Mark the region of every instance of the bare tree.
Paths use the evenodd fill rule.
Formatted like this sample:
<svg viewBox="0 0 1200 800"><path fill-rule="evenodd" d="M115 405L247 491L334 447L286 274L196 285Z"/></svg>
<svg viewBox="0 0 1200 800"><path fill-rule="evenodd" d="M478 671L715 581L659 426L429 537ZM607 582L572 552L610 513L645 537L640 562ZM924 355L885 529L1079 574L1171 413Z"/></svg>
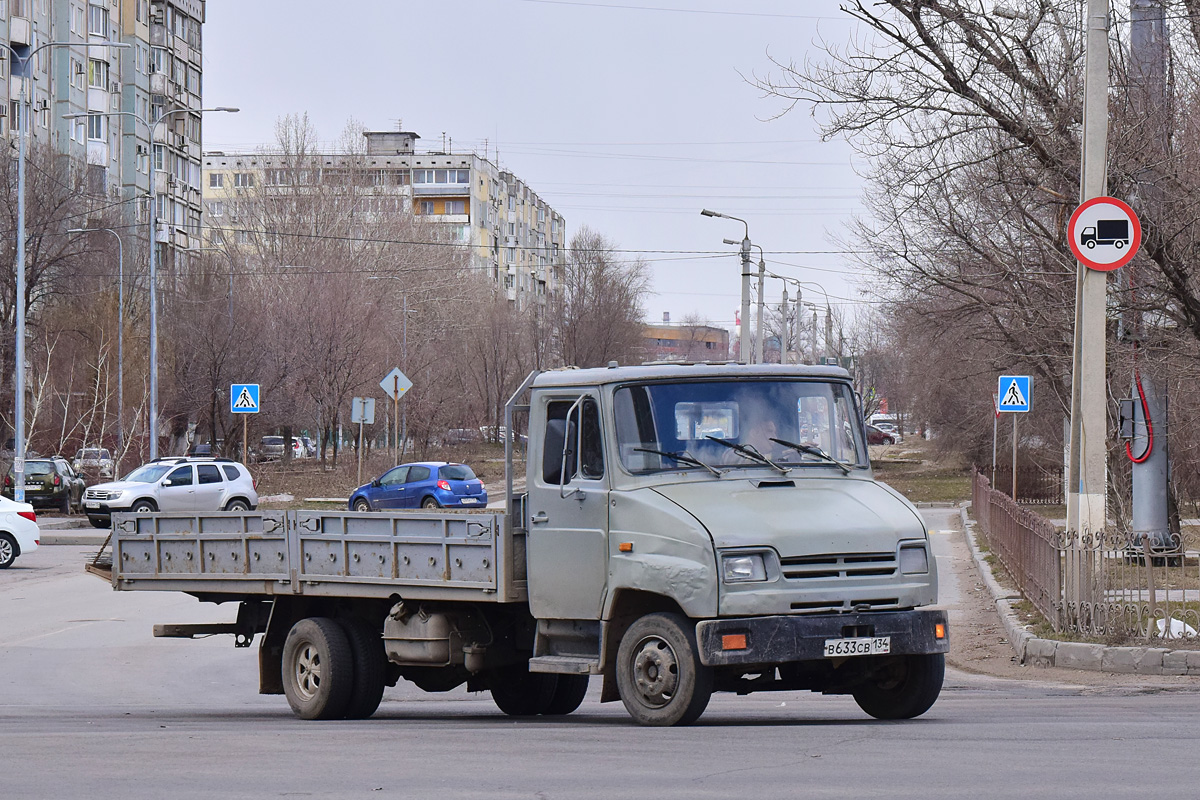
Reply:
<svg viewBox="0 0 1200 800"><path fill-rule="evenodd" d="M648 275L645 263L639 259L624 259L610 240L584 226L574 235L568 248L561 295L554 299L555 316L553 326L554 338L561 363L582 367L603 365L611 360L630 362L640 360L643 349L643 300L648 289Z"/></svg>

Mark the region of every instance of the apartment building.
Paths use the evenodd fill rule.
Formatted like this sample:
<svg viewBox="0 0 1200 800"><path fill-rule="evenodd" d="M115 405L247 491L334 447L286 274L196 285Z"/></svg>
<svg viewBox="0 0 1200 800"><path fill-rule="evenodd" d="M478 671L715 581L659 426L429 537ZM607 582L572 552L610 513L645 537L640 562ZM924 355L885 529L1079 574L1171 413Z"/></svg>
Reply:
<svg viewBox="0 0 1200 800"><path fill-rule="evenodd" d="M11 140L24 118L31 148L45 142L86 169L88 194L97 198L97 206L121 200L128 224L147 223L151 157L155 159L155 192L158 197L158 239L163 264L169 269L176 267L179 249L199 246L201 204L200 171L203 0L0 0L0 57L0 138ZM97 40L122 42L127 48L88 45ZM19 66L32 53L25 72ZM22 90L29 101L21 106ZM139 227L124 234L132 238ZM156 144L150 145L150 128Z"/></svg>
<svg viewBox="0 0 1200 800"><path fill-rule="evenodd" d="M301 186L355 180L361 210L368 215L418 214L449 231L449 238L469 248L472 268L486 275L506 290L509 299L522 307L543 302L560 289L564 262L566 232L564 219L517 176L476 153L452 153L440 148L425 152L418 148L419 134L405 131L366 131L363 152L352 154L310 154L301 166L291 156L271 151L203 154L203 187L207 224L222 232L234 232L233 243L256 216L237 213L238 208ZM212 242L229 239L212 236Z"/></svg>

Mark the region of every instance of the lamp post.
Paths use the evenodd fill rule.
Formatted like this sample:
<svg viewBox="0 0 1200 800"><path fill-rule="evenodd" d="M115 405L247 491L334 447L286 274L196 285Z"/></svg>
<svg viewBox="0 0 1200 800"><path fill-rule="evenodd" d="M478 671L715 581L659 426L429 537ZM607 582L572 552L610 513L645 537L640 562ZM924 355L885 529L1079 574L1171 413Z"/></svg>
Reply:
<svg viewBox="0 0 1200 800"><path fill-rule="evenodd" d="M72 228L67 231L71 234L80 234L94 232L105 232L110 234L116 239L118 250L118 332L117 419L117 452L114 471L119 478L120 472L120 463L124 448L123 411L123 326L124 293L123 264L123 245L120 235L114 230L110 228Z"/></svg>
<svg viewBox="0 0 1200 800"><path fill-rule="evenodd" d="M127 116L140 122L147 127L149 146L149 222L148 261L150 350L149 447L149 459L153 462L158 456L158 342L156 252L157 216L157 194L155 184L155 133L158 127L174 114L217 112L237 113L240 109L232 107L214 107L197 109L179 108L168 111L152 122L133 112L124 111L114 112L101 112L101 116ZM87 116L91 114L70 114L63 117L69 119Z"/></svg>
<svg viewBox="0 0 1200 800"><path fill-rule="evenodd" d="M21 89L18 101L18 201L16 258L15 315L16 338L15 347L14 415L14 501L25 502L24 465L26 448L25 435L25 357L26 315L25 311L26 277L25 177L26 139L29 126L29 84L32 80L29 63L38 52L56 47L107 47L128 48L132 45L105 40L93 42L74 42L52 41L31 49L23 56L13 46L1 44L11 55L12 59L19 68L21 79ZM18 70L10 70L14 76Z"/></svg>
<svg viewBox="0 0 1200 800"><path fill-rule="evenodd" d="M739 345L739 359L746 363L753 363L749 353L750 258L751 252L751 243L748 232L748 224L745 220L729 215L703 208L700 213L704 216L730 219L741 222L745 227L745 236L741 243L742 278L741 295L741 329Z"/></svg>

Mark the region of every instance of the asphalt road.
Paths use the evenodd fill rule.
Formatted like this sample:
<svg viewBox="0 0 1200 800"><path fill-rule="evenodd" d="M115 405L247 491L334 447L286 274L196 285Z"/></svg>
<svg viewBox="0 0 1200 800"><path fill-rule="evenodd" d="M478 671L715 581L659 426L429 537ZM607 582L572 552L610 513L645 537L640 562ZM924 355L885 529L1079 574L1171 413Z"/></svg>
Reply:
<svg viewBox="0 0 1200 800"><path fill-rule="evenodd" d="M633 725L620 704L598 704L598 682L579 711L564 719L512 719L498 712L487 694L429 695L403 685L390 689L378 714L366 721L315 723L294 719L283 698L257 695L256 649L234 649L230 636L198 641L153 639L152 623L232 619L234 608L205 606L183 595L117 592L81 570L88 548L55 545L21 557L0 579L0 798L258 798L284 796L442 798L805 797L978 798L1038 796L1104 798L1167 794L1194 797L1200 692L1090 688L1031 681L1008 681L951 671L939 703L920 720L891 724L868 719L850 699L798 693L716 696L697 726L654 730ZM958 588L942 583L949 603ZM939 558L949 551L935 538Z"/></svg>

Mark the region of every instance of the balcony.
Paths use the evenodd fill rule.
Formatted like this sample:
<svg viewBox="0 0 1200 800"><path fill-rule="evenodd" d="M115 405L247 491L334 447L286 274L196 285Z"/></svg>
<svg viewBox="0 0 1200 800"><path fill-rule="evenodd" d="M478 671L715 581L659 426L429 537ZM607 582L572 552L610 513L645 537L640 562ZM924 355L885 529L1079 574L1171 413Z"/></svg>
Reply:
<svg viewBox="0 0 1200 800"><path fill-rule="evenodd" d="M466 197L470 196L471 188L469 184L412 184L413 195L424 197L434 196L441 197Z"/></svg>
<svg viewBox="0 0 1200 800"><path fill-rule="evenodd" d="M10 20L9 33L9 42L11 46L32 46L32 32L33 30L31 21L27 18L13 16Z"/></svg>

